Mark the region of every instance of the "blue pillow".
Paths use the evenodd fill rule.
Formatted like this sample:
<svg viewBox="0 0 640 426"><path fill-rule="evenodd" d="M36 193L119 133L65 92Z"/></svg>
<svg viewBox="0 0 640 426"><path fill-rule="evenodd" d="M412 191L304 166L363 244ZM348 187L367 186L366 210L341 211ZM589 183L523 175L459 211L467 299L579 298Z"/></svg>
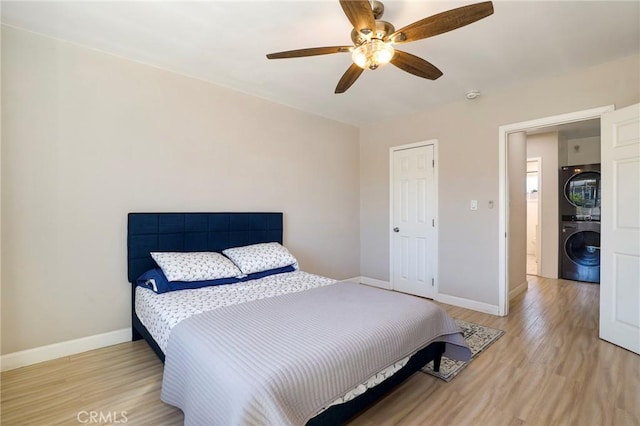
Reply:
<svg viewBox="0 0 640 426"><path fill-rule="evenodd" d="M295 271L296 268L292 265L289 266L253 273L241 278L234 277L203 281L197 281L187 282L175 281L169 282L160 268L152 269L142 274L136 281L136 285L148 288L159 294L174 291L188 289L194 289L203 287L237 283L262 278L267 276Z"/></svg>
<svg viewBox="0 0 640 426"><path fill-rule="evenodd" d="M295 267L292 265L283 267L277 268L265 271L257 272L250 274L240 279L242 281L247 281L262 278L267 276L295 271Z"/></svg>
<svg viewBox="0 0 640 426"><path fill-rule="evenodd" d="M223 278L212 280L187 282L179 281L175 281L169 282L168 280L160 268L155 268L144 273L136 280L136 284L149 289L159 294L167 292L188 289L194 289L203 287L227 284L239 283L241 280L235 277Z"/></svg>

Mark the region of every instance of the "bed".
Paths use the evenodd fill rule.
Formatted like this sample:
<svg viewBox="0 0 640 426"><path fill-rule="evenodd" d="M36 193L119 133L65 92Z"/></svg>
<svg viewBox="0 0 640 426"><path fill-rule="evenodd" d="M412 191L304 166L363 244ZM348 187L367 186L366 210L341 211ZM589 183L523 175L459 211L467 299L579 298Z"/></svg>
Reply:
<svg viewBox="0 0 640 426"><path fill-rule="evenodd" d="M183 409L186 424L212 423L295 424L322 425L342 424L432 360L437 371L442 354L458 359L468 359L471 354L453 320L432 304L434 320L426 327L422 319L400 318L410 329L397 336L388 334L393 320L382 316L401 316L394 310L388 312L388 306L397 302L407 303L401 311L421 311L427 302L422 299L352 283L340 282L301 271L296 267L286 272L230 284L177 291L160 295L136 285L138 277L157 266L150 252L221 252L226 249L264 243L283 243L283 214L271 213L130 213L128 217L128 276L132 289L132 340L144 339L165 364L162 400ZM372 336L389 336L372 346ZM185 300L190 303L185 314L183 307ZM370 335L360 341L352 336ZM264 384L252 382L262 377ZM331 355L334 347L340 355Z"/></svg>

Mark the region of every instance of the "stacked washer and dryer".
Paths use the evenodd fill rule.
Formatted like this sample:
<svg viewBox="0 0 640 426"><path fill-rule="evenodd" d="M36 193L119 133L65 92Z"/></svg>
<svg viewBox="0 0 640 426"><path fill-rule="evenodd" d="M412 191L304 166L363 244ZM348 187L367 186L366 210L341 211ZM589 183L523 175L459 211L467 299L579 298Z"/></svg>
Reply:
<svg viewBox="0 0 640 426"><path fill-rule="evenodd" d="M560 192L559 208L560 214L560 255L559 270L561 278L572 280L596 283L600 283L600 203L601 199L600 172L600 164L561 167L559 176Z"/></svg>

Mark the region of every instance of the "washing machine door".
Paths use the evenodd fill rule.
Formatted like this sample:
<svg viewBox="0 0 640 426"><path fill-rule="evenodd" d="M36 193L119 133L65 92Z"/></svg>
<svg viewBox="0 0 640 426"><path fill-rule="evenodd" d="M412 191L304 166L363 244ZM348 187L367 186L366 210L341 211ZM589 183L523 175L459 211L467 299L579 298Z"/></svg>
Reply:
<svg viewBox="0 0 640 426"><path fill-rule="evenodd" d="M583 171L572 176L566 183L564 189L564 194L567 201L575 207L586 208L600 208L600 173L597 171Z"/></svg>
<svg viewBox="0 0 640 426"><path fill-rule="evenodd" d="M592 268L600 266L600 233L592 231L578 231L569 236L565 243L565 251L570 260L579 266L585 268Z"/></svg>

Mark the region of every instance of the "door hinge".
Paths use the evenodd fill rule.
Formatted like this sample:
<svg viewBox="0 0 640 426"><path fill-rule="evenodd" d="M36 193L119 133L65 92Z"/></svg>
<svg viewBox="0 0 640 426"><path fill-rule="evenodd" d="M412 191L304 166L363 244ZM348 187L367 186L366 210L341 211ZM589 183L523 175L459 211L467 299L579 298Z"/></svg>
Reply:
<svg viewBox="0 0 640 426"><path fill-rule="evenodd" d="M435 160L432 160L432 168L436 167L435 166Z"/></svg>
<svg viewBox="0 0 640 426"><path fill-rule="evenodd" d="M432 219L432 227L435 227L435 219Z"/></svg>
<svg viewBox="0 0 640 426"><path fill-rule="evenodd" d="M434 287L434 279L433 277L431 281L432 283L432 287Z"/></svg>

